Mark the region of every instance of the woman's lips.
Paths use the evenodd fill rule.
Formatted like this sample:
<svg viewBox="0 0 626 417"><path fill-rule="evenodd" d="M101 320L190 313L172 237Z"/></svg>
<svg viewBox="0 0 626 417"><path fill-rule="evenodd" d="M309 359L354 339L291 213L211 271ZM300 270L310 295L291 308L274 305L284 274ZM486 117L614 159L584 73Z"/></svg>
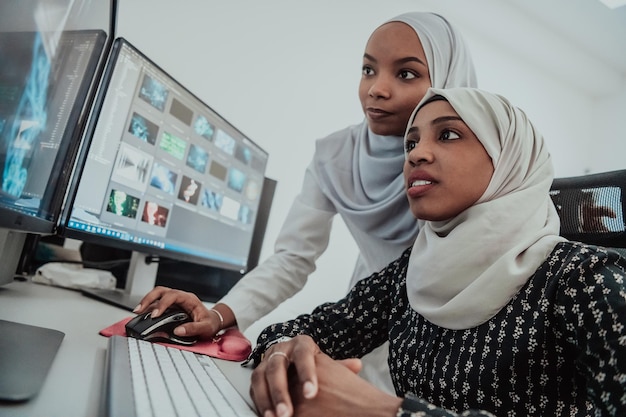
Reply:
<svg viewBox="0 0 626 417"><path fill-rule="evenodd" d="M375 120L387 117L391 115L392 115L392 113L376 108L368 108L366 111L369 119Z"/></svg>
<svg viewBox="0 0 626 417"><path fill-rule="evenodd" d="M407 183L407 195L410 197L419 197L423 195L436 185L435 180L425 173L416 173L410 177Z"/></svg>

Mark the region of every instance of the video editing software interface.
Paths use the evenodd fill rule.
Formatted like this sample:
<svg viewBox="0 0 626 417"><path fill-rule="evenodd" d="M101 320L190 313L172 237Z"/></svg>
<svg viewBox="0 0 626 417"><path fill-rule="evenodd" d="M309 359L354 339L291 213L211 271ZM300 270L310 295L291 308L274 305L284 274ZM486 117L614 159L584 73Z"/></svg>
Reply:
<svg viewBox="0 0 626 417"><path fill-rule="evenodd" d="M114 44L90 126L82 157L82 172L77 171L74 181L75 192L66 223L66 234L79 238L155 254L177 253L208 264L242 271L246 269L267 163L268 154L180 84L123 38L117 38Z"/></svg>
<svg viewBox="0 0 626 417"><path fill-rule="evenodd" d="M9 213L40 218L54 226L65 192L66 182L69 178L69 168L65 176L64 166L68 161L68 154L78 148L80 120L106 39L106 33L98 30L56 32L48 34L44 32L0 32L0 211L3 215L2 226L19 228L28 224L11 224Z"/></svg>

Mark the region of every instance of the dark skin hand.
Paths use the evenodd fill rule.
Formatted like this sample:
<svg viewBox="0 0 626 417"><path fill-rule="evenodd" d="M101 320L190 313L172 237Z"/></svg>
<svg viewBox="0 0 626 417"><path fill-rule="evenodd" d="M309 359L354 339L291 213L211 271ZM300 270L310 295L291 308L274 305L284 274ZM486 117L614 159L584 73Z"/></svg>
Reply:
<svg viewBox="0 0 626 417"><path fill-rule="evenodd" d="M224 319L224 324L222 325L218 315L214 312L210 311L196 295L189 292L159 286L156 287L143 297L139 305L135 308L134 313L141 314L152 310L152 316L157 317L163 313L167 308L173 305L177 305L189 313L194 321L177 327L174 331L175 334L181 336L197 336L203 339L208 339L212 338L221 330L235 325L236 321L232 310L224 304L216 304L213 309L219 311Z"/></svg>
<svg viewBox="0 0 626 417"><path fill-rule="evenodd" d="M395 416L401 403L402 399L390 395L380 390L356 374L360 369L360 361L356 359L336 361L323 353L315 356L316 371L319 376L318 383L318 394L312 398L304 398L301 384L296 384L292 389L294 401L294 415L299 417L332 416L352 417L383 416Z"/></svg>
<svg viewBox="0 0 626 417"><path fill-rule="evenodd" d="M308 336L296 336L290 341L272 345L265 354L263 360L253 372L250 393L260 415L264 417L286 417L295 416L302 417L326 415L357 416L394 416L403 399L388 395L357 375L361 367L360 359L350 359L337 361L322 353L314 341Z"/></svg>

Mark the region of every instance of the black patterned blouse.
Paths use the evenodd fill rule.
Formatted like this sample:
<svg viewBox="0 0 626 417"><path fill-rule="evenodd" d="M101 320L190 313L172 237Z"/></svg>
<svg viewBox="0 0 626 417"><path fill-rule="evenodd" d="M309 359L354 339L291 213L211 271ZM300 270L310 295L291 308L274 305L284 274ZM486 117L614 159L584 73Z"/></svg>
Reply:
<svg viewBox="0 0 626 417"><path fill-rule="evenodd" d="M380 272L360 281L343 300L318 306L312 314L300 316L294 320L269 326L260 334L257 345L250 358L257 363L267 343L281 336L310 335L324 352L337 359L362 356L389 339L390 343L389 364L396 392L401 396L412 394L422 399L425 416L454 416L458 413L469 416L560 416L626 416L626 260L606 249L569 242L559 244L518 294L493 318L477 327L465 330L450 330L430 323L411 308L406 295L406 273L410 249Z"/></svg>

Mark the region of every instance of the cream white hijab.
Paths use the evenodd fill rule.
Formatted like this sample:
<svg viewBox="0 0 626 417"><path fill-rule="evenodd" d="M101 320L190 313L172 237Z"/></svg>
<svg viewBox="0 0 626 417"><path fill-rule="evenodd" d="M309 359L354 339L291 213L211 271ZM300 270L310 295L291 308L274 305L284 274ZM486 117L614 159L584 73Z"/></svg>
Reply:
<svg viewBox="0 0 626 417"><path fill-rule="evenodd" d="M383 267L413 242L419 228L408 208L402 171L404 157L402 136L378 136L369 130L367 121L340 131L317 142L312 168L325 195L344 219L349 228L365 233L378 242L358 242L369 268L359 272L368 274ZM424 12L409 12L397 16L385 22L402 22L412 27L420 40L427 60L432 86L440 88L459 87L475 87L477 82L474 65L467 45L459 32L444 18L436 14ZM387 245L398 249L391 254L381 248L381 239ZM366 275L355 277L361 279Z"/></svg>
<svg viewBox="0 0 626 417"><path fill-rule="evenodd" d="M430 89L415 110L409 121L409 127L423 102L435 94L444 97L483 144L494 165L494 174L484 194L475 204L455 217L445 221L420 221L421 228L412 249L407 272L407 295L412 308L432 323L450 329L466 329L480 325L498 313L522 287L544 261L557 243L564 240L559 235L560 221L549 195L549 190L553 180L553 166L542 136L535 128L521 110L513 106L503 97L472 88Z"/></svg>

